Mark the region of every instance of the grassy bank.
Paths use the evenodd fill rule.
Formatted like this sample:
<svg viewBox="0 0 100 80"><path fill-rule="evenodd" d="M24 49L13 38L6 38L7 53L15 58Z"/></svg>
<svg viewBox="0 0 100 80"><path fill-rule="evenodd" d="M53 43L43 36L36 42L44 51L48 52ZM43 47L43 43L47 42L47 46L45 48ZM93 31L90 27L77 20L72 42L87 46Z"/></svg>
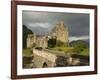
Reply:
<svg viewBox="0 0 100 80"><path fill-rule="evenodd" d="M24 48L26 49L23 49L23 56L25 56L30 57L32 54L32 49L28 48Z"/></svg>
<svg viewBox="0 0 100 80"><path fill-rule="evenodd" d="M33 52L32 54L32 49L28 48L24 48L26 49L23 49L23 68L30 68L31 66L30 65L32 60L32 56Z"/></svg>
<svg viewBox="0 0 100 80"><path fill-rule="evenodd" d="M79 55L85 56L89 56L89 48L86 48L79 52L78 53L79 50L73 47L69 47L61 46L59 47L57 46L53 48L47 48L51 50L61 51L65 52L67 56L67 53ZM77 52L77 50L78 50L78 51Z"/></svg>

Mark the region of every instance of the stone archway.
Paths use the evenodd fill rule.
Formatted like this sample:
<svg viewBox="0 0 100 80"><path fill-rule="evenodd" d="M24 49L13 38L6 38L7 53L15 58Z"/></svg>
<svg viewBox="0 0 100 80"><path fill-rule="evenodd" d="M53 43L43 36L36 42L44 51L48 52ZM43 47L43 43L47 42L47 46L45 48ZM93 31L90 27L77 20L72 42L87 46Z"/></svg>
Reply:
<svg viewBox="0 0 100 80"><path fill-rule="evenodd" d="M47 63L45 62L44 62L42 67L44 67L42 68L48 67Z"/></svg>

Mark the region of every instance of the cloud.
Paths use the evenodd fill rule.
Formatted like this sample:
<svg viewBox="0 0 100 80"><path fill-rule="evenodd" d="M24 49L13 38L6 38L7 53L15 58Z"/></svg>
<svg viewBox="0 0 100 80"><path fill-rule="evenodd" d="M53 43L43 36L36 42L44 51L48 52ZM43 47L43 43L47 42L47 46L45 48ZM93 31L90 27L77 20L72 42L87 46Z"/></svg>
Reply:
<svg viewBox="0 0 100 80"><path fill-rule="evenodd" d="M69 38L69 42L77 40L88 40L89 38L89 36L78 36L80 37L74 36L70 36Z"/></svg>
<svg viewBox="0 0 100 80"><path fill-rule="evenodd" d="M41 23L43 22L39 23L38 22L36 23L28 23L27 25L30 27L38 27L39 29L39 27L43 28L47 28L51 26L50 25L49 23Z"/></svg>
<svg viewBox="0 0 100 80"><path fill-rule="evenodd" d="M44 33L50 31L54 26L55 28L56 23L63 20L65 25L66 25L66 28L68 25L69 35L70 36L79 36L88 35L89 37L89 25L90 27L89 22L89 14L77 13L62 13L56 12L58 13L54 12L43 12L27 11L26 10L22 12L22 23L27 26L27 27L33 31L36 31L37 33L42 32Z"/></svg>

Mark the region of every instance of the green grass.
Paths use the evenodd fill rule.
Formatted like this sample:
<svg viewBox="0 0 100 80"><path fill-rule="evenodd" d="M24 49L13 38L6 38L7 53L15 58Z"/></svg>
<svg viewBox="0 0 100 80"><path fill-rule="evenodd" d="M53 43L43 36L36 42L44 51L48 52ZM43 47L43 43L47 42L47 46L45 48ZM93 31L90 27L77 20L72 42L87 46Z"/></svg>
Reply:
<svg viewBox="0 0 100 80"><path fill-rule="evenodd" d="M66 54L69 53L80 55L87 56L89 56L89 48L85 48L82 52L79 53L75 51L77 50L73 47L71 47L59 46L61 47L57 46L53 48L48 48L51 50L62 51L66 53Z"/></svg>
<svg viewBox="0 0 100 80"><path fill-rule="evenodd" d="M61 47L57 46L53 48L50 48L50 50L53 50L65 52L67 54L68 53L72 53L73 51L73 47L59 46Z"/></svg>
<svg viewBox="0 0 100 80"><path fill-rule="evenodd" d="M63 51L65 52L69 50L70 49L72 48L70 47L65 47L61 46L63 47L57 47L53 48L54 50Z"/></svg>
<svg viewBox="0 0 100 80"><path fill-rule="evenodd" d="M30 57L32 54L32 50L28 48L24 49L23 50L23 56L25 56Z"/></svg>
<svg viewBox="0 0 100 80"><path fill-rule="evenodd" d="M81 55L85 56L89 56L89 48L87 48L83 50L80 54Z"/></svg>

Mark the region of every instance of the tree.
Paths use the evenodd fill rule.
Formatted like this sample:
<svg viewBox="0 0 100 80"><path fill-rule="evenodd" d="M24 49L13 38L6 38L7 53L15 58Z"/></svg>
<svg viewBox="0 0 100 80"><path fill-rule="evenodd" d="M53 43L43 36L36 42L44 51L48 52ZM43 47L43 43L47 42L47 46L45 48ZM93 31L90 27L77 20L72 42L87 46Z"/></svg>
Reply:
<svg viewBox="0 0 100 80"><path fill-rule="evenodd" d="M70 43L70 46L74 48L74 50L76 53L80 53L84 51L86 49L90 47L88 45L85 41L79 40L75 41L74 41Z"/></svg>
<svg viewBox="0 0 100 80"><path fill-rule="evenodd" d="M62 42L57 40L56 42L56 46L59 47L60 47L62 46L67 47L67 43Z"/></svg>
<svg viewBox="0 0 100 80"><path fill-rule="evenodd" d="M48 47L51 48L55 47L56 45L56 39L54 38L52 38L48 40Z"/></svg>

